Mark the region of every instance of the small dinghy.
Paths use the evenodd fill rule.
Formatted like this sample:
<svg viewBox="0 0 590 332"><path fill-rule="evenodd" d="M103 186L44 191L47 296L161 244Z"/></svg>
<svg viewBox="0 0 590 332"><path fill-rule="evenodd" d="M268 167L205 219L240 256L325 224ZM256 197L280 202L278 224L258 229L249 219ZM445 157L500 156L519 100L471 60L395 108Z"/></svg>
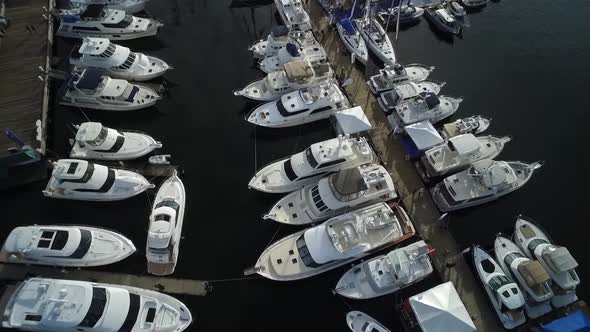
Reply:
<svg viewBox="0 0 590 332"><path fill-rule="evenodd" d="M118 131L114 129L108 128L97 122L85 122L76 127L78 130L75 137L75 142L70 153L70 158L75 159L116 160L129 160L139 158L148 154L154 150L162 147L162 144L151 137L143 133Z"/></svg>
<svg viewBox="0 0 590 332"><path fill-rule="evenodd" d="M445 7L447 11L451 14L457 23L457 24L463 28L469 27L470 25L470 21L466 11L465 8L455 1L450 1L452 2L447 3Z"/></svg>
<svg viewBox="0 0 590 332"><path fill-rule="evenodd" d="M321 179L317 185L310 185L289 194L277 202L263 218L273 220L281 223L295 225L303 225L321 221L359 207L365 205L381 201L387 201L397 197L392 178L382 165L376 164L370 164L349 169L345 169Z"/></svg>
<svg viewBox="0 0 590 332"><path fill-rule="evenodd" d="M490 1L488 0L461 0L463 5L466 7L471 8L476 8L485 6Z"/></svg>
<svg viewBox="0 0 590 332"><path fill-rule="evenodd" d="M405 212L400 206L395 206L393 211L387 204L381 202L358 209L339 216L334 217L319 225L299 231L280 240L269 246L259 257L253 271L269 279L281 281L299 280L320 274L359 259L379 250L403 241L415 233L414 228Z"/></svg>
<svg viewBox="0 0 590 332"><path fill-rule="evenodd" d="M378 74L370 77L367 83L372 93L377 94L393 89L396 84L409 81L416 83L422 82L428 78L430 74L435 68L434 66L428 66L420 64L411 64L404 67L402 64L397 63L391 66L387 65L382 69L381 69Z"/></svg>
<svg viewBox="0 0 590 332"><path fill-rule="evenodd" d="M358 30L354 21L348 18L346 18L337 23L337 28L338 34L344 45L347 49L354 57L355 61L357 61L364 65L366 65L368 61L368 50L365 41Z"/></svg>
<svg viewBox="0 0 590 332"><path fill-rule="evenodd" d="M248 187L257 190L270 193L285 193L300 189L307 185L317 183L320 179L328 174L342 170L356 167L373 162L376 158L372 149L365 138L348 138L340 137L313 144L303 151L286 158L274 162L260 169L249 182Z"/></svg>
<svg viewBox="0 0 590 332"><path fill-rule="evenodd" d="M334 80L329 80L317 85L305 88L283 95L278 100L266 103L255 108L246 118L248 122L259 126L273 128L279 128L300 125L328 118L339 111L350 108L351 104L346 96L338 86Z"/></svg>
<svg viewBox="0 0 590 332"><path fill-rule="evenodd" d="M550 312L552 308L549 300L554 296L550 282L551 279L540 263L527 258L511 240L502 234L498 234L494 244L494 250L496 258L505 273L512 276L523 291L525 302L524 310L529 318L537 318Z"/></svg>
<svg viewBox="0 0 590 332"><path fill-rule="evenodd" d="M394 23L397 21L399 14L400 24L406 23L418 20L424 13L424 9L419 7L415 7L414 5L409 3L408 5L401 5L401 11L398 15L399 6L390 7L385 10L380 12L377 14L382 24L386 24L387 22Z"/></svg>
<svg viewBox="0 0 590 332"><path fill-rule="evenodd" d="M453 122L444 124L441 133L444 139L449 139L455 136L466 134L470 134L477 135L483 132L488 128L491 123L491 119L478 115L469 117L457 120Z"/></svg>
<svg viewBox="0 0 590 332"><path fill-rule="evenodd" d="M132 242L121 234L109 230L85 226L23 226L15 228L6 239L2 250L7 256L8 262L13 263L44 265L66 267L85 267L107 265L120 261L134 253L136 249Z"/></svg>
<svg viewBox="0 0 590 332"><path fill-rule="evenodd" d="M58 0L56 3L57 8L55 8L53 14L57 16L70 15L76 15L80 14L85 10L87 6L95 4L102 5L107 5L109 8L123 11L129 14L134 14L143 11L148 0Z"/></svg>
<svg viewBox="0 0 590 332"><path fill-rule="evenodd" d="M356 332L390 332L390 330L385 327L380 323L376 320L368 315L359 311L352 311L346 314L346 320L347 324L351 331Z"/></svg>
<svg viewBox="0 0 590 332"><path fill-rule="evenodd" d="M410 81L396 83L392 90L382 92L377 100L380 107L387 113L393 110L398 105L417 97L422 93L431 93L437 95L445 84L444 82L423 81L419 83L415 83Z"/></svg>
<svg viewBox="0 0 590 332"><path fill-rule="evenodd" d="M146 247L146 255L148 263L148 272L155 275L167 275L173 273L177 262L179 251L186 200L185 187L175 171L174 174L164 182L158 190L155 198L150 217L150 222Z"/></svg>
<svg viewBox="0 0 590 332"><path fill-rule="evenodd" d="M460 34L461 30L461 26L449 12L445 8L438 6L434 7L425 9L427 19L437 28L441 31L444 32L456 35Z"/></svg>
<svg viewBox="0 0 590 332"><path fill-rule="evenodd" d="M553 282L553 290L555 295L551 300L554 307L564 307L577 301L576 288L580 283L580 279L575 269L579 265L566 248L553 244L550 239L533 220L520 215L516 222L514 236L514 240L516 244L528 258L537 260L549 275Z"/></svg>
<svg viewBox="0 0 590 332"><path fill-rule="evenodd" d="M387 118L392 127L398 127L402 128L408 125L427 120L434 124L454 114L458 109L463 99L442 95L438 96L433 93L420 93L417 97L401 103L392 109L387 108L383 110L387 116Z"/></svg>
<svg viewBox="0 0 590 332"><path fill-rule="evenodd" d="M434 271L428 254L430 253L428 245L423 241L419 241L405 247L393 250L387 254L375 257L356 265L351 268L341 277L336 286L335 291L337 294L354 299L368 299L390 294L418 282L428 276Z"/></svg>
<svg viewBox="0 0 590 332"><path fill-rule="evenodd" d="M254 59L264 59L268 57L276 56L280 50L284 48L289 43L297 44L299 47L303 47L311 45L319 45L319 44L313 35L312 31L304 31L306 32L295 30L291 31L285 26L276 26L271 28L271 32L266 39L258 40L247 49L252 52Z"/></svg>
<svg viewBox="0 0 590 332"><path fill-rule="evenodd" d="M46 197L65 199L95 201L114 201L126 199L137 195L155 186L139 174L125 170L109 168L105 166L91 163L85 160L69 159L62 159L55 163L52 175L43 193Z"/></svg>
<svg viewBox="0 0 590 332"><path fill-rule="evenodd" d="M385 65L394 65L396 62L395 52L390 39L386 32L376 18L372 17L368 17L364 19L356 21L356 25L360 32L369 50L375 54Z"/></svg>
<svg viewBox="0 0 590 332"><path fill-rule="evenodd" d="M502 269L491 256L480 247L474 244L471 249L470 254L472 255L473 265L484 289L503 326L507 329L512 329L525 323L526 319L523 311L524 303L524 298L518 286Z"/></svg>
<svg viewBox="0 0 590 332"><path fill-rule="evenodd" d="M328 62L327 55L324 49L321 45L311 45L300 48L295 44L289 42L285 47L279 50L277 55L263 59L259 64L259 68L266 73L270 73L284 69L284 64L295 61L304 61L308 62L312 65L320 64Z"/></svg>
<svg viewBox="0 0 590 332"><path fill-rule="evenodd" d="M313 86L318 84L333 77L333 71L328 63L312 65L309 62L299 61L291 62L284 65L284 69L279 71L270 73L263 79L251 83L241 90L234 91L234 95L239 96L258 101L269 101L278 99L283 95L294 91L300 89Z"/></svg>
<svg viewBox="0 0 590 332"><path fill-rule="evenodd" d="M151 164L156 165L170 165L169 157L170 159L171 155L168 154L166 155L157 155L151 156L148 158L148 162Z"/></svg>

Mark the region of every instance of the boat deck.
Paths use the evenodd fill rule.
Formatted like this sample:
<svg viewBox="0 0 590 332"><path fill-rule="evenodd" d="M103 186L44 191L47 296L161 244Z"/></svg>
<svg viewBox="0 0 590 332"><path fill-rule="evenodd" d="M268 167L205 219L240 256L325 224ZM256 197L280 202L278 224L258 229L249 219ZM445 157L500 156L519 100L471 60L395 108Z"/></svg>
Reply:
<svg viewBox="0 0 590 332"><path fill-rule="evenodd" d="M47 75L37 67L48 68L51 45L52 20L47 21L42 15L44 11L43 7L49 8L51 2L47 0L30 0L8 1L1 0L4 14L12 21L0 42L0 130L11 129L24 143L40 149L43 154L45 150L45 128L48 99ZM15 146L13 142L2 134L0 140L0 151L4 151ZM42 120L43 133L41 142L36 140L36 120Z"/></svg>

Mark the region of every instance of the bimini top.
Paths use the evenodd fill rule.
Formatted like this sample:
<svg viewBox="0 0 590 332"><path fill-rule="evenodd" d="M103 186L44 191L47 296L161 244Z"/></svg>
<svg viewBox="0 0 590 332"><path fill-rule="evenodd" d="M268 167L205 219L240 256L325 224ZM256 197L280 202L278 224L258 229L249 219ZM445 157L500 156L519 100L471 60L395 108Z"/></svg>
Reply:
<svg viewBox="0 0 590 332"><path fill-rule="evenodd" d="M521 274L529 287L534 287L542 284L550 280L550 277L543 267L537 260L533 261L529 260L522 263L518 266L518 270Z"/></svg>
<svg viewBox="0 0 590 332"><path fill-rule="evenodd" d="M312 66L308 62L302 61L295 61L284 64L285 71L290 81L296 81L305 80L313 76L314 72Z"/></svg>
<svg viewBox="0 0 590 332"><path fill-rule="evenodd" d="M78 52L82 54L97 55L102 54L107 48L110 44L110 40L106 38L94 38L84 37L83 42L79 48Z"/></svg>
<svg viewBox="0 0 590 332"><path fill-rule="evenodd" d="M57 179L61 181L67 180L71 181L81 179L87 172L88 168L93 168L93 164L83 160L65 159L60 159L56 164L53 170L52 175Z"/></svg>
<svg viewBox="0 0 590 332"><path fill-rule="evenodd" d="M440 100L438 96L436 94L432 93L421 93L420 96L422 97L428 108L428 109L432 109L436 107L440 104Z"/></svg>
<svg viewBox="0 0 590 332"><path fill-rule="evenodd" d="M404 129L419 150L425 150L437 145L445 142L436 129L429 120L424 120L411 125L404 127Z"/></svg>
<svg viewBox="0 0 590 332"><path fill-rule="evenodd" d="M358 168L354 168L352 169L346 169L342 170L333 176L331 182L334 187L340 194L344 195L348 195L360 192L369 189L365 181L363 176Z"/></svg>
<svg viewBox="0 0 590 332"><path fill-rule="evenodd" d="M496 161L489 159L484 159L473 163L470 173L471 175L473 171L476 175L480 175L482 178L482 183L489 188L495 187L503 183L513 182L516 178L513 170L507 162L503 161Z"/></svg>
<svg viewBox="0 0 590 332"><path fill-rule="evenodd" d="M285 47L290 56L294 57L298 57L300 54L298 47L295 44L291 43L287 43Z"/></svg>
<svg viewBox="0 0 590 332"><path fill-rule="evenodd" d="M472 134L464 134L453 137L449 139L449 146L452 146L456 150L459 155L466 155L474 153L478 151L480 147L479 140Z"/></svg>
<svg viewBox="0 0 590 332"><path fill-rule="evenodd" d="M558 272L565 272L573 269L579 266L577 262L569 252L567 248L564 247L550 246L548 251L543 253L543 258L551 264L549 265L553 267Z"/></svg>
<svg viewBox="0 0 590 332"><path fill-rule="evenodd" d="M454 22L454 19L450 16L446 10L441 8L441 9L436 10L436 13L443 19L448 23L450 23Z"/></svg>
<svg viewBox="0 0 590 332"><path fill-rule="evenodd" d="M274 37L280 37L288 35L289 31L288 27L283 25L279 26L276 26L271 28L271 36Z"/></svg>
<svg viewBox="0 0 590 332"><path fill-rule="evenodd" d="M95 141L99 136L103 130L103 128L106 129L101 123L97 122L85 122L80 125L77 132L75 137L76 141L80 141L87 142Z"/></svg>
<svg viewBox="0 0 590 332"><path fill-rule="evenodd" d="M76 82L75 86L79 89L95 90L99 85L102 80L103 76L105 73L105 69L99 68L86 68Z"/></svg>
<svg viewBox="0 0 590 332"><path fill-rule="evenodd" d="M89 4L86 8L86 10L79 16L82 18L98 18L102 15L103 9L107 6L104 4Z"/></svg>
<svg viewBox="0 0 590 332"><path fill-rule="evenodd" d="M352 20L348 18L345 18L340 21L341 26L343 27L347 34L354 34L356 31L354 24Z"/></svg>

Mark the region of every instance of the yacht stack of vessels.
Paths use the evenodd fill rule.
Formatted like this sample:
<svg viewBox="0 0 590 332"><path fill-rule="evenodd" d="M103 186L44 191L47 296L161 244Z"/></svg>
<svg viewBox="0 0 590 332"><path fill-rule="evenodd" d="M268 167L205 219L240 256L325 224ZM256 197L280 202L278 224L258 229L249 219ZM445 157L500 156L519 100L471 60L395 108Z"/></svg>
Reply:
<svg viewBox="0 0 590 332"><path fill-rule="evenodd" d="M263 218L274 220L281 223L296 225L303 225L324 220L362 206L381 201L387 201L397 197L392 178L382 165L376 164L369 164L350 169L345 169L323 178L315 185L310 185L289 194L277 202Z"/></svg>
<svg viewBox="0 0 590 332"><path fill-rule="evenodd" d="M137 195L154 186L150 183L142 176L136 173L119 169L114 169L98 164L94 164L84 160L68 159L62 159L54 163L52 175L43 193L46 197L66 199L94 201L114 201L126 199Z"/></svg>
<svg viewBox="0 0 590 332"><path fill-rule="evenodd" d="M294 30L306 31L312 28L309 16L305 10L304 11L303 5L301 0L275 0L277 11L281 17L284 23L289 29Z"/></svg>
<svg viewBox="0 0 590 332"><path fill-rule="evenodd" d="M379 105L384 112L388 113L395 108L395 106L408 101L417 97L422 93L431 93L437 95L445 84L444 82L438 83L439 82L424 81L417 83L408 81L395 84L392 89L381 93L377 100Z"/></svg>
<svg viewBox="0 0 590 332"><path fill-rule="evenodd" d="M344 45L347 49L353 56L355 60L360 62L361 64L366 65L368 61L368 51L366 43L361 34L357 28L355 21L349 18L346 18L337 23L337 30L340 37Z"/></svg>
<svg viewBox="0 0 590 332"><path fill-rule="evenodd" d="M456 20L455 20L454 16L449 13L445 7L441 6L437 6L430 8L426 8L426 16L431 23L437 28L443 32L444 32L456 35L461 33L461 24Z"/></svg>
<svg viewBox="0 0 590 332"><path fill-rule="evenodd" d="M462 0L463 5L469 8L479 8L484 6L487 5L487 4L489 0Z"/></svg>
<svg viewBox="0 0 590 332"><path fill-rule="evenodd" d="M439 96L433 93L421 93L416 97L401 103L391 109L387 108L382 110L387 114L387 118L391 126L401 128L414 123L427 120L434 124L454 114L459 108L462 98L455 98L443 95Z"/></svg>
<svg viewBox="0 0 590 332"><path fill-rule="evenodd" d="M445 8L449 14L451 14L457 23L461 28L465 28L470 26L470 21L466 11L464 7L460 5L457 1L451 1L446 4Z"/></svg>
<svg viewBox="0 0 590 332"><path fill-rule="evenodd" d="M308 62L312 65L324 63L328 63L327 55L324 49L321 45L310 45L299 48L296 44L288 42L286 46L278 51L277 55L266 58L259 62L259 67L263 72L268 73L274 72L283 69L284 64L295 61L304 61Z"/></svg>
<svg viewBox="0 0 590 332"><path fill-rule="evenodd" d="M143 133L118 131L104 126L100 123L96 122L86 122L76 126L77 130L74 144L70 153L70 158L77 159L112 160L129 160L142 157L150 153L154 150L162 147L162 144L151 137Z"/></svg>
<svg viewBox="0 0 590 332"><path fill-rule="evenodd" d="M110 77L134 81L146 81L160 76L173 68L161 59L136 52L132 52L129 48L111 43L107 38L97 38L85 37L82 43L74 48L70 57L70 64L75 66L104 68Z"/></svg>
<svg viewBox="0 0 590 332"><path fill-rule="evenodd" d="M322 224L297 232L282 239L269 246L260 256L254 268L257 273L269 279L282 281L297 280L313 276L330 270L366 256L373 252L395 244L413 235L415 231L413 226L404 210L398 206L394 206L394 211L386 204L381 202L332 218Z"/></svg>
<svg viewBox="0 0 590 332"><path fill-rule="evenodd" d="M391 331L384 326L375 319L366 314L359 311L352 311L346 314L346 320L347 324L351 331L356 332L389 332Z"/></svg>
<svg viewBox="0 0 590 332"><path fill-rule="evenodd" d="M407 5L404 4L400 6L394 6L380 12L377 15L381 21L381 23L385 24L389 21L392 22L396 22L399 15L400 24L406 23L418 20L424 13L424 8L416 7L412 4L409 1ZM398 12L401 8L401 11L398 15Z"/></svg>
<svg viewBox="0 0 590 332"><path fill-rule="evenodd" d="M53 14L58 16L67 15L76 15L82 13L88 5L97 4L107 5L109 8L123 11L129 14L132 14L143 11L148 0L63 0L61 1L57 1L57 6L61 8L54 9Z"/></svg>
<svg viewBox="0 0 590 332"><path fill-rule="evenodd" d="M476 115L470 117L459 119L450 123L444 124L442 129L441 134L443 138L448 139L455 136L466 134L470 134L477 135L485 131L489 126L491 122L491 119L484 117L480 115Z"/></svg>
<svg viewBox="0 0 590 332"><path fill-rule="evenodd" d="M303 31L295 30L291 31L285 26L276 26L271 28L271 31L267 38L257 41L247 49L253 52L253 57L256 59L263 59L277 55L279 51L285 47L288 43L292 43L302 47L319 44L313 35L312 31Z"/></svg>
<svg viewBox="0 0 590 332"><path fill-rule="evenodd" d="M372 93L377 94L393 89L396 84L409 81L416 83L422 82L428 78L430 74L435 68L434 66L428 66L420 64L411 64L404 67L404 66L398 63L391 65L387 65L382 69L380 69L379 74L370 77L367 83Z"/></svg>

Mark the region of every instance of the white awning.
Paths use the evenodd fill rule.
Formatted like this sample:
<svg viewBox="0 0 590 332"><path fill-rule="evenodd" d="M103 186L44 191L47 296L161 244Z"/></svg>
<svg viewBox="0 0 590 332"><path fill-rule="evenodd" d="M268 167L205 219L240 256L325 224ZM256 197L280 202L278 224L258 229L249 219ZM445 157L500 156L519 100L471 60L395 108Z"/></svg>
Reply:
<svg viewBox="0 0 590 332"><path fill-rule="evenodd" d="M340 134L344 135L349 134L353 134L366 131L372 128L372 126L370 122L366 116L361 106L357 106L352 108L340 111L335 113L335 117L337 122L337 128Z"/></svg>
<svg viewBox="0 0 590 332"><path fill-rule="evenodd" d="M432 147L440 144L444 142L444 140L438 132L430 122L431 121L421 121L404 127L404 129L410 137L418 149L422 151L426 150Z"/></svg>
<svg viewBox="0 0 590 332"><path fill-rule="evenodd" d="M476 328L458 294L452 282L447 282L410 298L409 302L413 310L422 331L429 332L446 332L450 331L457 332L465 332L476 331Z"/></svg>

